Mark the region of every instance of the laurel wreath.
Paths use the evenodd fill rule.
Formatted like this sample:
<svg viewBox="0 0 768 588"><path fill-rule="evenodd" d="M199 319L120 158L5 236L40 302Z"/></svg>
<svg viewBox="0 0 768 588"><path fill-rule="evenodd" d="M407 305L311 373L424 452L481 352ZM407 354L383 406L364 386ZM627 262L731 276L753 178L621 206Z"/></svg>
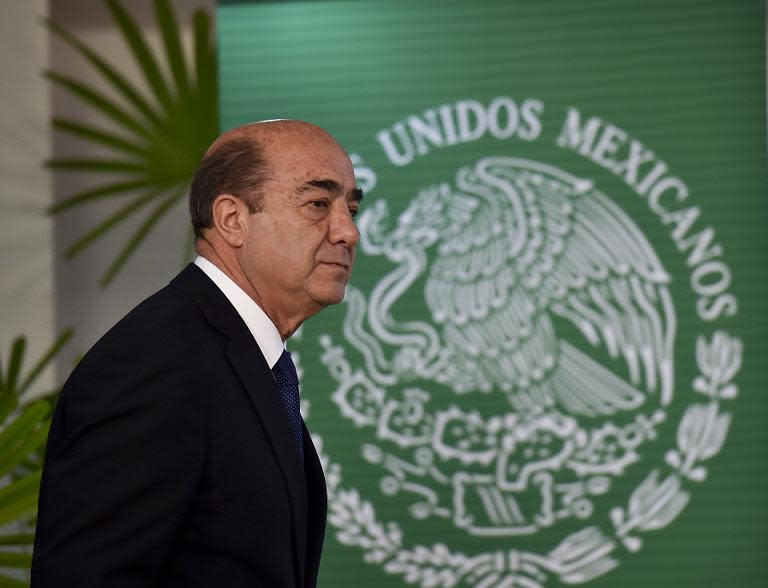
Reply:
<svg viewBox="0 0 768 588"><path fill-rule="evenodd" d="M426 588L450 588L461 584L485 588L542 588L548 577L555 576L562 582L570 584L587 582L617 567L619 563L613 553L618 546L617 539L629 552L636 552L643 546L639 533L661 529L673 521L690 501L690 493L684 489L684 481L699 483L707 478L707 468L701 463L712 458L721 450L730 425L731 413L721 411L721 403L737 398L738 388L732 381L742 366L742 342L723 331L716 331L709 341L703 336L698 337L696 347L697 367L701 373L693 380L692 389L709 401L689 405L678 425L675 447L664 455L670 470L665 476L659 468L653 469L631 494L626 507L615 507L609 512L613 528L610 536L597 526L586 527L568 536L546 555L512 549L484 552L474 556L453 552L441 542L426 546L405 547L401 527L395 522L382 523L377 519L374 506L354 489L343 489L341 465L332 462L324 451L322 436L313 436L326 475L329 507L328 521L337 529L336 538L344 545L360 547L366 562L382 564L387 573L401 575L406 582Z"/></svg>

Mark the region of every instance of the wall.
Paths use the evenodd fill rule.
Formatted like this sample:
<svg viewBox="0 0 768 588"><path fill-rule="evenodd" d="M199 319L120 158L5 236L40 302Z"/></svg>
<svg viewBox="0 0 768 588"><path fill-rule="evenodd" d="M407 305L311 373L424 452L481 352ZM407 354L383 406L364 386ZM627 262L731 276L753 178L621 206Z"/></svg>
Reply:
<svg viewBox="0 0 768 588"><path fill-rule="evenodd" d="M47 14L46 0L4 3L4 15L0 21L0 68L4 79L0 93L0 178L0 348L0 357L5 366L12 340L19 334L28 335L27 368L44 351L54 337L53 302L52 221L42 213L50 202L50 177L41 164L49 152L48 105L47 86L39 74L47 60L48 35L39 20ZM51 371L39 380L34 392L47 388L53 380Z"/></svg>

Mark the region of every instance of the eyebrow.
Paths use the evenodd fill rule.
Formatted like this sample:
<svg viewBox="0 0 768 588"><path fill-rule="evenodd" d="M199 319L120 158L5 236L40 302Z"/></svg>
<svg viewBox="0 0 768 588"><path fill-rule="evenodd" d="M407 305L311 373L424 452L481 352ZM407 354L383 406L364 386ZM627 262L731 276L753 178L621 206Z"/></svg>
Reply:
<svg viewBox="0 0 768 588"><path fill-rule="evenodd" d="M314 188L318 188L329 192L338 194L343 192L343 187L337 181L330 179L314 179L308 181L299 188L298 192L304 192ZM363 198L363 190L356 186L351 192L351 199L356 202L360 202Z"/></svg>

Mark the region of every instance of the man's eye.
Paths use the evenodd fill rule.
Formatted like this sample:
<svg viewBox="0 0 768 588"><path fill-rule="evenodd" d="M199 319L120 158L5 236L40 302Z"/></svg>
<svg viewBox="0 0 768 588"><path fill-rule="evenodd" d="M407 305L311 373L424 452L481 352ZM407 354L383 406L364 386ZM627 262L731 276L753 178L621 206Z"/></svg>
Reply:
<svg viewBox="0 0 768 588"><path fill-rule="evenodd" d="M312 207L320 209L327 208L327 202L323 200L314 200L316 201L311 201L310 204Z"/></svg>
<svg viewBox="0 0 768 588"><path fill-rule="evenodd" d="M357 207L350 207L349 210L350 214L353 218L357 216L359 211Z"/></svg>

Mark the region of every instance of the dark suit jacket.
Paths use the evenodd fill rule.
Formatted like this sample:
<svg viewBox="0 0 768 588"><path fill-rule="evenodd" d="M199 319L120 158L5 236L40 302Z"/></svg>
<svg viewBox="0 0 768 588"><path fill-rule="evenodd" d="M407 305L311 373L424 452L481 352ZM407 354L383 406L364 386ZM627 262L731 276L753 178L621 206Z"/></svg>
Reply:
<svg viewBox="0 0 768 588"><path fill-rule="evenodd" d="M315 587L327 511L325 481L315 449L305 429L305 462L301 463L293 434L271 371L247 327L218 287L196 266L190 265L166 287L142 303L106 334L84 357L65 385L53 416L40 492L39 512L32 568L32 585L41 588L80 587Z"/></svg>

